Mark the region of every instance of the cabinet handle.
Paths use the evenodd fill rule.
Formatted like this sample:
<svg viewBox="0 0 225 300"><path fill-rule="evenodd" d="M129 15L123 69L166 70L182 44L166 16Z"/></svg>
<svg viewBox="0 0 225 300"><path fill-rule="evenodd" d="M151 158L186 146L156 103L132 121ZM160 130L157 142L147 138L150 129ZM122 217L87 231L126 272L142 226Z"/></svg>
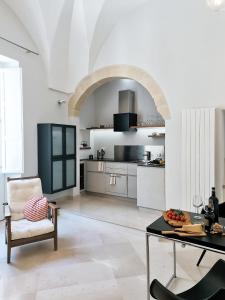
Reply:
<svg viewBox="0 0 225 300"><path fill-rule="evenodd" d="M120 175L115 175L117 174L113 175L111 173L110 177L114 177L119 178L122 176Z"/></svg>

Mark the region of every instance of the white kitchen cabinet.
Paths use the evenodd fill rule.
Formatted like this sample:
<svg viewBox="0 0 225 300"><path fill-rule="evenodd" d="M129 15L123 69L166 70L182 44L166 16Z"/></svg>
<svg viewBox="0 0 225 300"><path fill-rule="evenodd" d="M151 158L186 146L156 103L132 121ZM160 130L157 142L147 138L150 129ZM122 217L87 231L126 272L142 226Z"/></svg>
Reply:
<svg viewBox="0 0 225 300"><path fill-rule="evenodd" d="M138 176L137 175L137 164L135 163L129 163L127 166L127 171L128 175Z"/></svg>
<svg viewBox="0 0 225 300"><path fill-rule="evenodd" d="M161 210L165 210L166 208L165 195L165 168L157 167L146 167L138 166L137 171L137 205L141 207L143 207Z"/></svg>
<svg viewBox="0 0 225 300"><path fill-rule="evenodd" d="M101 172L91 172L87 171L86 176L87 176L86 183L86 190L92 192L101 193L105 193L105 174Z"/></svg>
<svg viewBox="0 0 225 300"><path fill-rule="evenodd" d="M129 163L125 163L93 161L86 161L86 190L91 192L104 193L125 197L128 197L136 199L137 197L137 164ZM116 176L115 184L110 184L110 177L114 175Z"/></svg>
<svg viewBox="0 0 225 300"><path fill-rule="evenodd" d="M128 169L128 197L136 199L137 197L137 164L133 163L129 163L128 166L127 171Z"/></svg>
<svg viewBox="0 0 225 300"><path fill-rule="evenodd" d="M115 184L110 184L110 180L111 174L105 174L105 181L106 193L108 193L120 196L127 196L127 175L124 175L116 174Z"/></svg>
<svg viewBox="0 0 225 300"><path fill-rule="evenodd" d="M87 172L104 172L105 170L105 162L101 161L87 161L86 164L86 168Z"/></svg>
<svg viewBox="0 0 225 300"><path fill-rule="evenodd" d="M127 164L125 163L118 163L110 162L106 162L105 168L105 172L108 173L125 174L123 175L127 174Z"/></svg>
<svg viewBox="0 0 225 300"><path fill-rule="evenodd" d="M136 199L137 197L137 176L128 175L128 196L129 198L133 198Z"/></svg>

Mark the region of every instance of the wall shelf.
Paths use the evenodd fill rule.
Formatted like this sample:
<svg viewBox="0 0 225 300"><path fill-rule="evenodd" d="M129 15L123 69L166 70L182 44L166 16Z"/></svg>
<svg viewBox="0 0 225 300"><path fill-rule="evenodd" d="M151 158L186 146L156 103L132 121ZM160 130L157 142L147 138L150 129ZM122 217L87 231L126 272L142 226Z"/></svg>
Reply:
<svg viewBox="0 0 225 300"><path fill-rule="evenodd" d="M141 128L163 128L166 126L164 125L160 125L154 124L156 125L144 125L132 126L129 128L138 128L136 129Z"/></svg>
<svg viewBox="0 0 225 300"><path fill-rule="evenodd" d="M112 127L88 127L90 128L86 128L86 130L100 130L111 129L115 129Z"/></svg>
<svg viewBox="0 0 225 300"><path fill-rule="evenodd" d="M130 128L137 128L135 129L142 128L165 128L165 125L140 125L136 126L130 126ZM82 130L103 130L110 129L114 129L114 127L87 127L89 128L81 129Z"/></svg>
<svg viewBox="0 0 225 300"><path fill-rule="evenodd" d="M90 150L92 148L89 146L85 147L80 147L80 150Z"/></svg>
<svg viewBox="0 0 225 300"><path fill-rule="evenodd" d="M148 135L148 137L154 138L165 137L165 133L159 133L161 134Z"/></svg>

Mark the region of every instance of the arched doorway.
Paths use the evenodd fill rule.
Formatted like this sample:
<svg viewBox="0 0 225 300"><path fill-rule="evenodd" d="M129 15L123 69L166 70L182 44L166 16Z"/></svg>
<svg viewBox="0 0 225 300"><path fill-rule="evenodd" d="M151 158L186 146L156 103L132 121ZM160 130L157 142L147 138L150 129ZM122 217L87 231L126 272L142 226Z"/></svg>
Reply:
<svg viewBox="0 0 225 300"><path fill-rule="evenodd" d="M69 101L68 113L71 118L71 122L78 122L78 129L88 130L93 126L80 126L80 119L82 116L82 110L84 106L86 100L91 101L86 103L91 103L93 98L89 97L100 88L104 85L117 80L124 79L135 81L144 88L151 97L149 97L150 101L154 102L155 107L158 112L164 120L169 120L171 116L169 107L166 99L162 90L154 79L145 71L139 68L133 66L123 65L113 65L97 70L91 74L83 78L78 85L74 93L71 97ZM90 146L90 154L96 153L97 148L95 144ZM106 151L112 156L115 155L111 149ZM105 138L105 134L101 131L101 138ZM77 162L79 165L80 152L77 157L78 160ZM94 138L88 140L95 140L96 133L94 133ZM137 131L139 132L143 130L143 136L145 129L141 129ZM79 130L78 141L80 137L80 130ZM140 144L144 144L142 139ZM164 137L164 146L165 142L166 137ZM96 130L99 134L100 136L100 131ZM133 140L132 145L136 143ZM98 125L101 123L97 124L93 123L94 125ZM152 141L152 145L156 145ZM96 143L98 147L100 143ZM128 143L128 138L125 142ZM164 132L166 131L164 128ZM107 132L104 133L108 134Z"/></svg>
<svg viewBox="0 0 225 300"><path fill-rule="evenodd" d="M133 66L125 65L113 65L105 67L94 72L81 80L76 89L69 102L69 116L79 116L81 106L84 100L99 87L105 83L117 78L118 79L131 79L135 80L143 86L149 93L152 96L158 111L165 120L170 119L170 112L167 101L161 89L154 79L145 71L139 68Z"/></svg>

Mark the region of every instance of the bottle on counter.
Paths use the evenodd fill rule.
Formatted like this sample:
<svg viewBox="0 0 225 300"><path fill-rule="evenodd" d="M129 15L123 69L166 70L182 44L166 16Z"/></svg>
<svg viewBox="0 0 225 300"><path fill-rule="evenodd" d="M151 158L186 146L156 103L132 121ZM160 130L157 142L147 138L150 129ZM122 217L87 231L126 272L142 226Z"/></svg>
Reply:
<svg viewBox="0 0 225 300"><path fill-rule="evenodd" d="M209 233L211 232L213 223L216 221L214 221L215 219L215 215L213 210L213 206L211 206L211 204L205 206L204 223L205 231Z"/></svg>
<svg viewBox="0 0 225 300"><path fill-rule="evenodd" d="M214 222L217 223L218 223L219 219L219 201L217 197L216 198L215 187L212 187L212 194L209 199L209 206L213 208L214 213L215 217Z"/></svg>
<svg viewBox="0 0 225 300"><path fill-rule="evenodd" d="M105 152L104 148L101 148L100 153L100 159L104 160L102 159L104 159Z"/></svg>

